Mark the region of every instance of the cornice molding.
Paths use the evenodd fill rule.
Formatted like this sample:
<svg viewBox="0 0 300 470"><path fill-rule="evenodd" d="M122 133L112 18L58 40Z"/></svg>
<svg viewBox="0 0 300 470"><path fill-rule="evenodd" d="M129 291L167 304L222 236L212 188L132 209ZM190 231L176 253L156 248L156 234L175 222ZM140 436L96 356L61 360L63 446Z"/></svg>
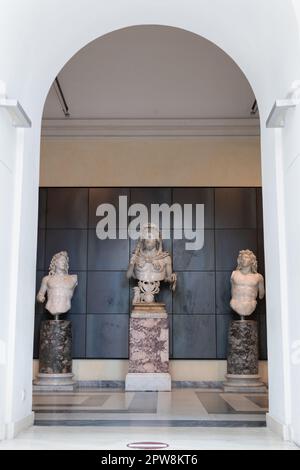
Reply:
<svg viewBox="0 0 300 470"><path fill-rule="evenodd" d="M197 119L193 118L189 119L127 119L77 119L67 118L65 119L44 119L42 123L42 138L73 137L99 137L103 138L108 137L189 137L214 136L260 136L260 124L258 118L226 119Z"/></svg>

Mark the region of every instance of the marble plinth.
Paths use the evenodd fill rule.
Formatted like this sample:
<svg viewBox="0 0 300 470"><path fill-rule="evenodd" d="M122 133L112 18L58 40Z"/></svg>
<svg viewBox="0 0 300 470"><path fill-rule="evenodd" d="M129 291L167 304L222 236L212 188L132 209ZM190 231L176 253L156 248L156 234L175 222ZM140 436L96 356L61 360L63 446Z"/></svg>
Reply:
<svg viewBox="0 0 300 470"><path fill-rule="evenodd" d="M258 374L258 333L257 322L252 320L243 320L239 321L233 321L230 326L228 342L227 375L224 384L224 392L266 392L266 387Z"/></svg>
<svg viewBox="0 0 300 470"><path fill-rule="evenodd" d="M171 391L171 377L169 373L128 373L126 377L125 387L126 391Z"/></svg>
<svg viewBox="0 0 300 470"><path fill-rule="evenodd" d="M131 318L140 318L144 315L146 319L147 318L155 317L162 318L167 318L167 314L164 303L152 302L154 303L140 303L134 304L132 310L131 314Z"/></svg>
<svg viewBox="0 0 300 470"><path fill-rule="evenodd" d="M72 366L72 329L70 321L62 320L50 320L42 322L40 336L39 365L39 373L37 377L34 381L34 391L46 390L48 391L57 390L73 390L77 384L73 381Z"/></svg>
<svg viewBox="0 0 300 470"><path fill-rule="evenodd" d="M171 390L171 378L169 372L169 328L168 319L164 304L151 303L153 304L140 303L133 306L130 321L129 367L129 372L126 378L125 386L126 390L149 391L147 390L167 391Z"/></svg>
<svg viewBox="0 0 300 470"><path fill-rule="evenodd" d="M74 375L72 373L68 374L45 374L39 373L36 378L34 382L33 389L35 392L38 391L74 391L77 387L77 383L73 379Z"/></svg>
<svg viewBox="0 0 300 470"><path fill-rule="evenodd" d="M226 380L223 387L225 392L254 393L267 393L267 388L263 382L262 383L261 378L258 374L256 375L242 375L226 374Z"/></svg>

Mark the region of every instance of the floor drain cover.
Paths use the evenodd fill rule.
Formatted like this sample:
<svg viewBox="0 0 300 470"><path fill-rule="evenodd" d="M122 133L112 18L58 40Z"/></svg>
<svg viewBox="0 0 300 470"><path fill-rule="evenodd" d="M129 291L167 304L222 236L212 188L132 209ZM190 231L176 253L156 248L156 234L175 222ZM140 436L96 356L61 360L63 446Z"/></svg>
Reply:
<svg viewBox="0 0 300 470"><path fill-rule="evenodd" d="M131 449L150 450L156 450L165 449L169 447L169 444L164 443L160 442L142 441L144 442L136 442L127 444L127 447Z"/></svg>

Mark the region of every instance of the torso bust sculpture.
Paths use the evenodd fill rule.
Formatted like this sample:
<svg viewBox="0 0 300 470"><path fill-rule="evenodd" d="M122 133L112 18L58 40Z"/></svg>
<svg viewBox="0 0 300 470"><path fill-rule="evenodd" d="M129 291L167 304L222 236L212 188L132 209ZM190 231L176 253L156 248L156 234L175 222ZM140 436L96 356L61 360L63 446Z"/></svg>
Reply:
<svg viewBox="0 0 300 470"><path fill-rule="evenodd" d="M262 275L257 272L257 260L255 254L249 250L243 250L239 252L237 269L233 272L231 277L232 297L230 304L233 310L241 316L242 318L250 316L255 310L257 305L257 298L259 295L259 299L263 299L265 294L264 279Z"/></svg>
<svg viewBox="0 0 300 470"><path fill-rule="evenodd" d="M172 261L169 253L163 251L161 235L157 227L153 224L146 224L142 229L140 238L138 242L134 253L131 259L127 273L128 278L132 277L138 280L138 287L134 288L134 297L133 302L134 304L142 302L150 303L154 302L154 295L159 293L161 281L169 282L173 290L175 290L177 277L172 270Z"/></svg>
<svg viewBox="0 0 300 470"><path fill-rule="evenodd" d="M78 282L77 275L68 275L69 265L69 258L67 252L63 251L54 255L51 261L49 269L49 274L43 278L41 286L37 296L37 302L44 303L47 297L46 309L57 319L59 315L63 314L70 310L71 306L71 300Z"/></svg>

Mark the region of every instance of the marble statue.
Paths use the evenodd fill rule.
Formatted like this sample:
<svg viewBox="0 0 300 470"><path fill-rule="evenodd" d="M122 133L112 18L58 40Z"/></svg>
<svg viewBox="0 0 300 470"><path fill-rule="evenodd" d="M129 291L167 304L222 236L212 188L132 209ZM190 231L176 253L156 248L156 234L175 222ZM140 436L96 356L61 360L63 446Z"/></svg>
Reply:
<svg viewBox="0 0 300 470"><path fill-rule="evenodd" d="M56 320L63 314L70 310L71 306L71 300L78 282L77 275L68 275L69 267L69 259L68 254L65 250L54 255L52 258L49 269L49 274L43 278L40 289L37 295L37 301L41 303L45 302L47 293L47 299L46 308L53 316L54 314Z"/></svg>
<svg viewBox="0 0 300 470"><path fill-rule="evenodd" d="M138 280L138 286L134 288L134 293L133 304L144 303L151 303L155 302L155 295L159 293L160 289L160 282L164 281L170 283L170 287L175 291L177 279L176 275L172 270L172 262L171 257L168 252L163 251L162 240L159 230L154 224L147 224L142 227L140 238L133 255L131 258L127 273L128 278L132 277Z"/></svg>
<svg viewBox="0 0 300 470"><path fill-rule="evenodd" d="M227 370L226 379L224 383L224 391L231 393L259 393L266 392L266 387L259 375L259 351L258 342L259 338L257 321L248 319L256 309L258 296L261 300L265 296L264 280L263 276L257 272L257 260L255 254L249 250L243 250L239 252L236 269L232 274L231 278L232 292L232 298L230 304L233 310L240 315L241 319L232 321L229 329L228 336Z"/></svg>
<svg viewBox="0 0 300 470"><path fill-rule="evenodd" d="M237 262L238 262L237 269L233 272L231 277L232 297L230 305L234 311L240 315L242 320L246 317L248 317L255 311L257 304L257 297L262 300L265 294L264 279L262 275L257 272L257 260L255 254L249 250L242 250L239 254Z"/></svg>

